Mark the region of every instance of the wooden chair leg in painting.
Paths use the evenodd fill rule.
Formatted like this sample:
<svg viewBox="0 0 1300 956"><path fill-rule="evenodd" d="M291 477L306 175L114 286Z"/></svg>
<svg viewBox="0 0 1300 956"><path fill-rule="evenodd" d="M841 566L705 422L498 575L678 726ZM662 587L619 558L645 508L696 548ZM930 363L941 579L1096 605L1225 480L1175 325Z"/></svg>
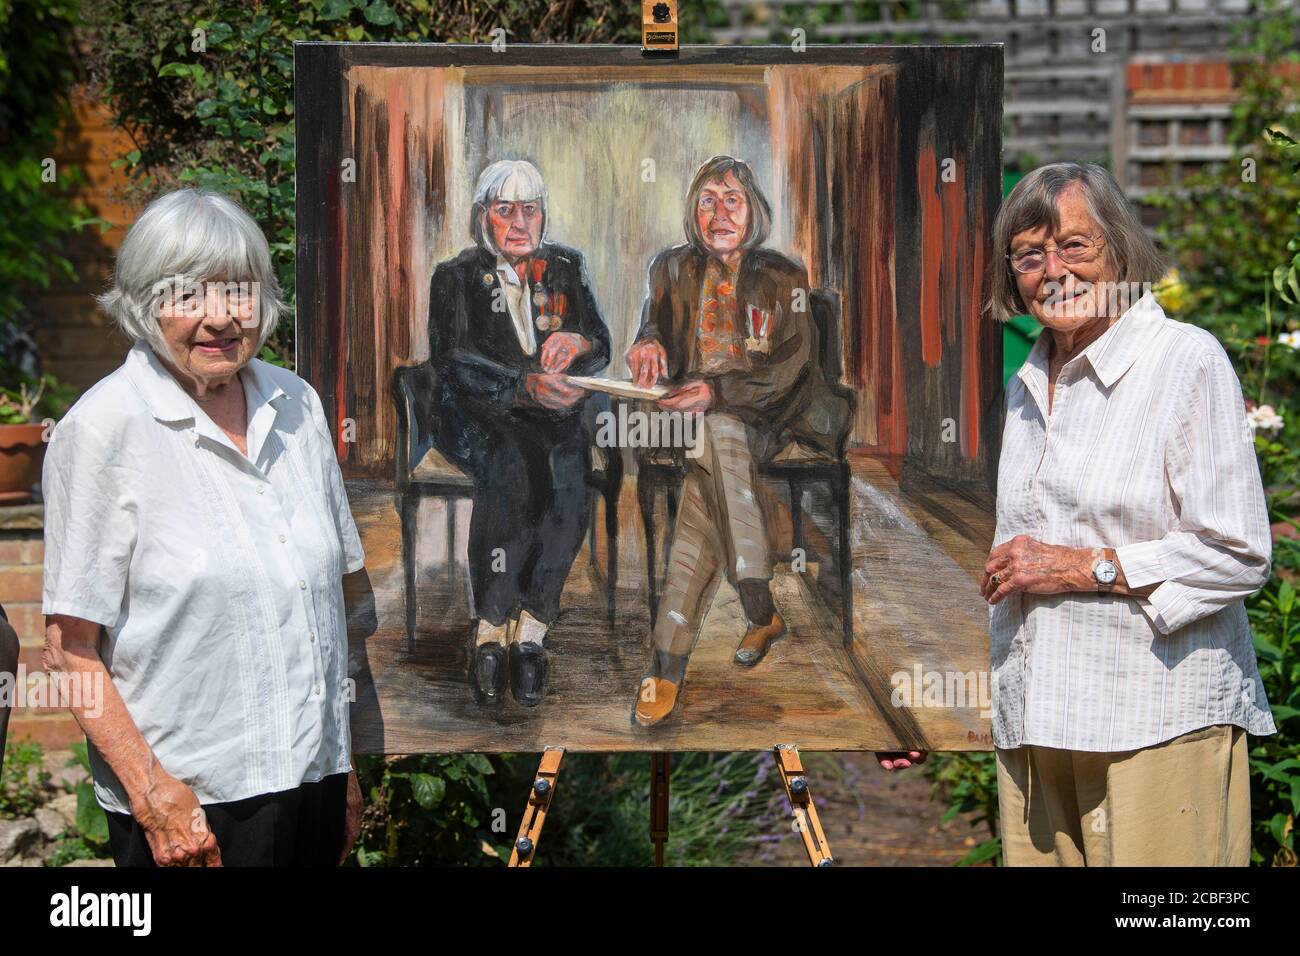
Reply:
<svg viewBox="0 0 1300 956"><path fill-rule="evenodd" d="M415 633L418 607L415 576L415 558L417 527L416 517L418 512L419 497L408 493L402 493L399 502L403 572L404 572L404 598L405 618L408 652L413 652L415 648Z"/></svg>
<svg viewBox="0 0 1300 956"><path fill-rule="evenodd" d="M853 625L852 553L850 541L851 505L851 477L847 462L842 462L836 489L838 519L838 562L844 646L850 648L854 640Z"/></svg>
<svg viewBox="0 0 1300 956"><path fill-rule="evenodd" d="M658 607L658 599L655 554L655 531L654 527L655 487L644 474L637 474L637 492L646 545L648 601L650 616L650 623L653 627Z"/></svg>
<svg viewBox="0 0 1300 956"><path fill-rule="evenodd" d="M542 756L538 772L532 786L521 825L508 863L509 867L530 867L535 854L542 827L555 791L558 774L564 753L564 748L548 746Z"/></svg>
<svg viewBox="0 0 1300 956"><path fill-rule="evenodd" d="M618 498L621 486L621 472L620 477L606 492L604 514L607 549L606 584L607 612L608 623L612 625L615 621L617 592L618 556Z"/></svg>
<svg viewBox="0 0 1300 956"><path fill-rule="evenodd" d="M802 485L797 479L791 478L788 482L790 497L790 510L792 525L792 546L797 549L804 549L805 545L803 533L802 510Z"/></svg>
<svg viewBox="0 0 1300 956"><path fill-rule="evenodd" d="M818 867L833 866L833 859L815 807L796 746L791 743L774 747L774 753L785 791L791 806L797 830L802 837L811 865Z"/></svg>
<svg viewBox="0 0 1300 956"><path fill-rule="evenodd" d="M669 803L671 762L669 753L665 752L651 753L650 839L654 847L654 866L664 866L666 844L669 832Z"/></svg>

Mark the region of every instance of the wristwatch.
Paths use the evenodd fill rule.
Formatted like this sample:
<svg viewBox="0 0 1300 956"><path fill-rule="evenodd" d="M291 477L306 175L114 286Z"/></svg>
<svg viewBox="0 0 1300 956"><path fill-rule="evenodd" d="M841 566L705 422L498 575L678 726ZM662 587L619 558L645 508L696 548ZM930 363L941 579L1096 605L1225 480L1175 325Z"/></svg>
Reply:
<svg viewBox="0 0 1300 956"><path fill-rule="evenodd" d="M1093 575L1096 582L1098 593L1106 593L1112 589L1116 581L1118 574L1117 566L1113 561L1106 558L1104 550L1098 549L1099 556L1093 565Z"/></svg>

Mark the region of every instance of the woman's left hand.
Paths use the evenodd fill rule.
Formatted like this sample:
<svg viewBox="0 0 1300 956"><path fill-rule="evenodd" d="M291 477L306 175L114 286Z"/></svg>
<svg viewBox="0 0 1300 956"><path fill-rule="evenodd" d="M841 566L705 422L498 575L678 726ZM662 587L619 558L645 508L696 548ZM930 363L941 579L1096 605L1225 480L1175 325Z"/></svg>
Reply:
<svg viewBox="0 0 1300 956"><path fill-rule="evenodd" d="M566 371L577 357L591 350L591 343L584 337L576 333L568 332L557 332L548 336L543 344L540 356L540 362L543 370L547 373L558 373Z"/></svg>
<svg viewBox="0 0 1300 956"><path fill-rule="evenodd" d="M1095 589L1090 550L1045 544L1026 535L1019 535L991 550L981 584L981 595L992 605L1013 592L1046 594Z"/></svg>
<svg viewBox="0 0 1300 956"><path fill-rule="evenodd" d="M347 785L347 804L343 847L339 861L340 866L347 860L359 834L361 814L364 802L356 771L352 770L349 774Z"/></svg>
<svg viewBox="0 0 1300 956"><path fill-rule="evenodd" d="M659 406L666 411L684 413L705 412L713 405L713 390L707 381L697 380L688 382L661 397L658 402Z"/></svg>

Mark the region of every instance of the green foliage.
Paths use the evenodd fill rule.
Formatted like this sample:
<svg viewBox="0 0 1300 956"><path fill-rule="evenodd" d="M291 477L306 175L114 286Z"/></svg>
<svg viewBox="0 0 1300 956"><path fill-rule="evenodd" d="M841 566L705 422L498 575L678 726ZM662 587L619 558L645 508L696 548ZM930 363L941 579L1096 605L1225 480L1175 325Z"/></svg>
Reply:
<svg viewBox="0 0 1300 956"><path fill-rule="evenodd" d="M665 865L722 866L735 863L753 852L772 822L791 812L780 807L784 797L771 752L756 753L689 753L672 755L669 795L669 836L665 850ZM648 866L654 861L649 829L651 780L651 756L643 753L606 755L566 754L537 866Z"/></svg>
<svg viewBox="0 0 1300 956"><path fill-rule="evenodd" d="M1291 5L1265 0L1259 16L1244 23L1233 52L1238 61L1236 78L1241 94L1235 105L1227 137L1234 154L1230 161L1187 178L1181 186L1153 193L1149 202L1162 213L1158 232L1163 248L1173 256L1191 292L1183 312L1224 340L1254 340L1265 332L1265 291L1273 284L1276 268L1295 253L1296 213L1300 206L1300 182L1283 150L1271 145L1284 142L1266 132L1295 130L1300 119L1300 103L1279 66L1300 61L1294 42L1300 16ZM1300 321L1300 314L1285 301L1274 303L1273 328L1294 328Z"/></svg>
<svg viewBox="0 0 1300 956"><path fill-rule="evenodd" d="M95 798L86 743L82 741L71 745L72 758L66 762L67 767L79 766L85 771L86 777L68 789L77 796L76 823L58 838L50 855L46 858L45 865L51 867L65 866L76 860L108 858L111 854L109 842L106 814Z"/></svg>
<svg viewBox="0 0 1300 956"><path fill-rule="evenodd" d="M76 167L56 165L53 155L58 127L68 115L66 93L73 79L72 34L79 13L76 0L0 0L0 385L13 390L36 387L38 379L15 365L4 354L10 343L29 334L34 321L25 304L57 280L74 278L74 269L63 251L71 234L95 221L73 194L84 180Z"/></svg>
<svg viewBox="0 0 1300 956"><path fill-rule="evenodd" d="M989 835L958 862L957 866L968 866L990 861L996 865L1000 864L1001 840L997 830L998 808L996 758L992 752L953 752L933 754L923 766L925 774L932 782L932 798L946 796L949 806L942 819L945 824L961 814L974 813L970 825L986 827Z"/></svg>
<svg viewBox="0 0 1300 956"><path fill-rule="evenodd" d="M45 800L50 786L51 774L44 768L44 751L40 744L28 739L6 743L3 774L0 778L0 818L10 819L31 816Z"/></svg>
<svg viewBox="0 0 1300 956"><path fill-rule="evenodd" d="M95 41L90 52L90 70L102 83L117 124L131 136L135 147L122 161L134 180L137 203L185 185L225 192L240 201L258 221L268 239L281 288L291 307L294 301L294 199L293 42L297 40L491 42L493 29L505 29L507 42L639 42L639 8L632 4L584 0L554 4L541 0L508 0L456 5L424 0L262 0L251 5L190 0L166 0L141 6L133 0L105 0L88 15ZM292 364L292 320L284 321L268 344L284 365Z"/></svg>
<svg viewBox="0 0 1300 956"><path fill-rule="evenodd" d="M360 837L350 859L363 867L439 865L490 865L508 857L513 834L505 824L504 795L494 796L492 786L498 769L510 763L510 756L455 755L358 756L357 771L365 801ZM522 810L523 789L513 796Z"/></svg>

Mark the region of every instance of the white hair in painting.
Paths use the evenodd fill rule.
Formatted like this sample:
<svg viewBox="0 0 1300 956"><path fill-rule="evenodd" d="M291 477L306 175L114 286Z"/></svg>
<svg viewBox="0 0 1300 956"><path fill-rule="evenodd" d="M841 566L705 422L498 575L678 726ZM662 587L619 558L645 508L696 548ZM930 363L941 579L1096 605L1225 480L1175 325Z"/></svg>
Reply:
<svg viewBox="0 0 1300 956"><path fill-rule="evenodd" d="M486 226L486 212L489 205L495 201L516 202L538 201L542 215L542 239L544 240L548 221L545 184L542 175L535 165L525 160L499 160L488 165L479 176L475 189L470 219L471 234L477 245L494 253L498 252Z"/></svg>
<svg viewBox="0 0 1300 956"><path fill-rule="evenodd" d="M285 308L265 237L255 220L237 203L223 195L203 190L183 189L164 194L149 204L124 237L115 264L112 288L96 298L100 305L132 341L146 341L158 354L169 354L158 321L160 298L183 284L208 282L249 283L257 293L258 351L270 336Z"/></svg>

